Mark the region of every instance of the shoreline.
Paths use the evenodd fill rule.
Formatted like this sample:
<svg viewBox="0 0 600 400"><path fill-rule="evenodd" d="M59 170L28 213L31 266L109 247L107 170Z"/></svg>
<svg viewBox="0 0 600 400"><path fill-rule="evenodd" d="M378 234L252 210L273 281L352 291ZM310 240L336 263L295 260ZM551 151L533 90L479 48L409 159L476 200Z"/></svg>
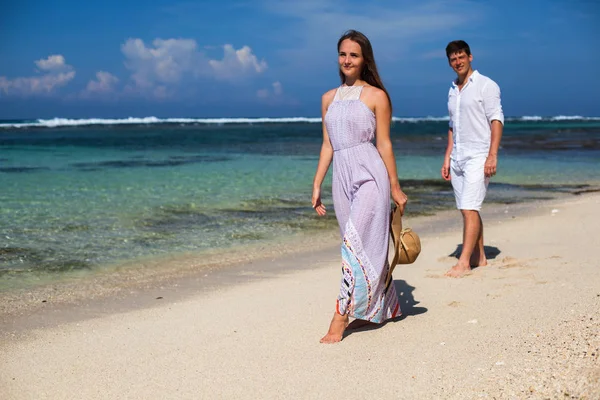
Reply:
<svg viewBox="0 0 600 400"><path fill-rule="evenodd" d="M235 247L226 251L222 249L193 253L186 253L161 257L149 257L121 263L117 263L92 272L87 271L82 274L73 274L58 280L0 292L0 323L12 317L34 313L54 305L58 307L67 306L75 307L90 301L101 301L111 298L130 297L134 294L167 286L176 287L186 280L193 280L200 283L202 287L211 285L209 280L203 283L201 278L221 274L228 275L257 263L273 262L282 258L305 253L312 249L322 250L333 246L339 234L335 231L318 232L324 238L324 243L311 243L307 235L293 235L277 242L261 243Z"/></svg>
<svg viewBox="0 0 600 400"><path fill-rule="evenodd" d="M277 242L261 243L237 247L225 251L218 249L211 251L163 257L154 257L113 265L102 270L44 284L0 292L0 335L13 329L17 331L73 320L72 314L85 319L86 313L77 311L87 309L93 317L95 310L107 308L117 313L156 305L156 298L165 299L161 294L166 291L170 292L170 297L177 300L265 277L307 269L321 258L338 262L340 241L338 227L334 229L294 235ZM491 203L481 209L485 227L505 221L508 213L513 218L524 216L530 217L538 215L542 207L573 201L583 194L558 194L552 199L532 200L511 204ZM438 236L454 232L459 243L462 222L456 209L438 211L434 214L410 217L410 209L403 225L411 227L421 236ZM54 319L47 319L45 313L51 313ZM297 259L308 260L299 265ZM318 241L313 237L320 234ZM59 317L63 313L68 316Z"/></svg>

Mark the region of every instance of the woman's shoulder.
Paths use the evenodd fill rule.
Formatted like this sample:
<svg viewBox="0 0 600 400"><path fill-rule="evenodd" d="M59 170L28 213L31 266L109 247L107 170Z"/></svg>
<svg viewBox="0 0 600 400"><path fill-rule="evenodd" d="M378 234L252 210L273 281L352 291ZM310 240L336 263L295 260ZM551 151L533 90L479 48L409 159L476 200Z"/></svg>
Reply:
<svg viewBox="0 0 600 400"><path fill-rule="evenodd" d="M385 106L389 105L389 101L386 92L383 90L374 86L366 85L363 89L363 94L362 98L365 103L373 110L379 107Z"/></svg>
<svg viewBox="0 0 600 400"><path fill-rule="evenodd" d="M374 86L370 85L365 85L363 89L364 94L370 97L377 98L381 97L383 98L387 98L387 96L383 90Z"/></svg>
<svg viewBox="0 0 600 400"><path fill-rule="evenodd" d="M335 96L336 92L338 88L337 87L330 90L329 90L322 95L322 103L325 105L329 105L333 100Z"/></svg>
<svg viewBox="0 0 600 400"><path fill-rule="evenodd" d="M322 95L322 99L326 99L330 98L333 99L337 90L338 90L338 87L331 89L327 91Z"/></svg>

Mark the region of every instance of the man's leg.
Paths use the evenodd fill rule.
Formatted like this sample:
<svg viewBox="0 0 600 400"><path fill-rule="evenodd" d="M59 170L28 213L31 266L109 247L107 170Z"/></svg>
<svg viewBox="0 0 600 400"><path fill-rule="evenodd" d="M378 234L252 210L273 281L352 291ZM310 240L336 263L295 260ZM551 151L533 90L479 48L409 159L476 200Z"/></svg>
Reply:
<svg viewBox="0 0 600 400"><path fill-rule="evenodd" d="M474 255L476 247L479 252L479 239L482 238L482 222L478 211L474 210L461 210L463 218L463 243L461 255L456 265L451 268L445 275L451 277L460 277L468 273L471 269L471 257Z"/></svg>
<svg viewBox="0 0 600 400"><path fill-rule="evenodd" d="M483 231L484 233L483 223L480 214L478 213L479 217L480 227L480 234L477 240L476 245L470 258L470 267L481 267L487 265L487 261L484 249L484 244Z"/></svg>
<svg viewBox="0 0 600 400"><path fill-rule="evenodd" d="M485 157L470 159L461 164L457 163L451 163L452 183L456 199L457 207L463 215L463 247L458 263L446 273L446 276L455 277L463 276L471 270L471 266L483 266L488 264L485 257L483 239L483 224L479 211L485 197L489 180L484 174Z"/></svg>

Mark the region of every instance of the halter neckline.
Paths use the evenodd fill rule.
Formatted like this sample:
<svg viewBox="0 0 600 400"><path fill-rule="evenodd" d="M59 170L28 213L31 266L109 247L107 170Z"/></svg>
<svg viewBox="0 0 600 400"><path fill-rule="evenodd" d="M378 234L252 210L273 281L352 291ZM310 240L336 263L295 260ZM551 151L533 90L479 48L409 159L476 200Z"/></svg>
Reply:
<svg viewBox="0 0 600 400"><path fill-rule="evenodd" d="M363 89L364 85L357 86L353 86L341 85L336 91L334 98L334 100L359 100Z"/></svg>

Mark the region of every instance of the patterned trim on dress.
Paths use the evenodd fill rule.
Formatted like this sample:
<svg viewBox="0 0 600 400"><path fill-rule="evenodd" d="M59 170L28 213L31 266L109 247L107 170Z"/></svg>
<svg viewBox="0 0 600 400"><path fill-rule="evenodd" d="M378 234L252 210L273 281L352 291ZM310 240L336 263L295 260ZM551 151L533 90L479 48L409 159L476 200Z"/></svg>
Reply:
<svg viewBox="0 0 600 400"><path fill-rule="evenodd" d="M362 262L360 257L354 251L350 242L345 235L343 241L345 247L347 248L349 252L354 258L356 262L361 269L367 286L367 311L371 307L372 297L372 289L371 282L369 278L363 262Z"/></svg>
<svg viewBox="0 0 600 400"><path fill-rule="evenodd" d="M343 315L349 314L353 314L354 310L353 309L352 296L354 289L354 278L351 267L343 258L342 263L342 281L340 287L340 294L337 301L336 306L336 310L338 314Z"/></svg>
<svg viewBox="0 0 600 400"><path fill-rule="evenodd" d="M342 242L341 250L342 256L342 279L340 287L340 293L336 305L336 311L340 314L378 323L396 316L399 310L397 295L393 287L385 287L385 276L380 276L376 273L369 274L369 270L374 270L367 255L362 250L362 243L351 221L348 220ZM388 272L389 264L383 269Z"/></svg>
<svg viewBox="0 0 600 400"><path fill-rule="evenodd" d="M343 273L340 292L338 299L338 308L344 315L347 313L351 316L362 319L366 319L365 315L371 314L369 311L372 306L373 296L373 287L369 272L370 263L367 256L361 250L362 244L354 226L350 220L348 220L342 242L341 250L342 256Z"/></svg>

